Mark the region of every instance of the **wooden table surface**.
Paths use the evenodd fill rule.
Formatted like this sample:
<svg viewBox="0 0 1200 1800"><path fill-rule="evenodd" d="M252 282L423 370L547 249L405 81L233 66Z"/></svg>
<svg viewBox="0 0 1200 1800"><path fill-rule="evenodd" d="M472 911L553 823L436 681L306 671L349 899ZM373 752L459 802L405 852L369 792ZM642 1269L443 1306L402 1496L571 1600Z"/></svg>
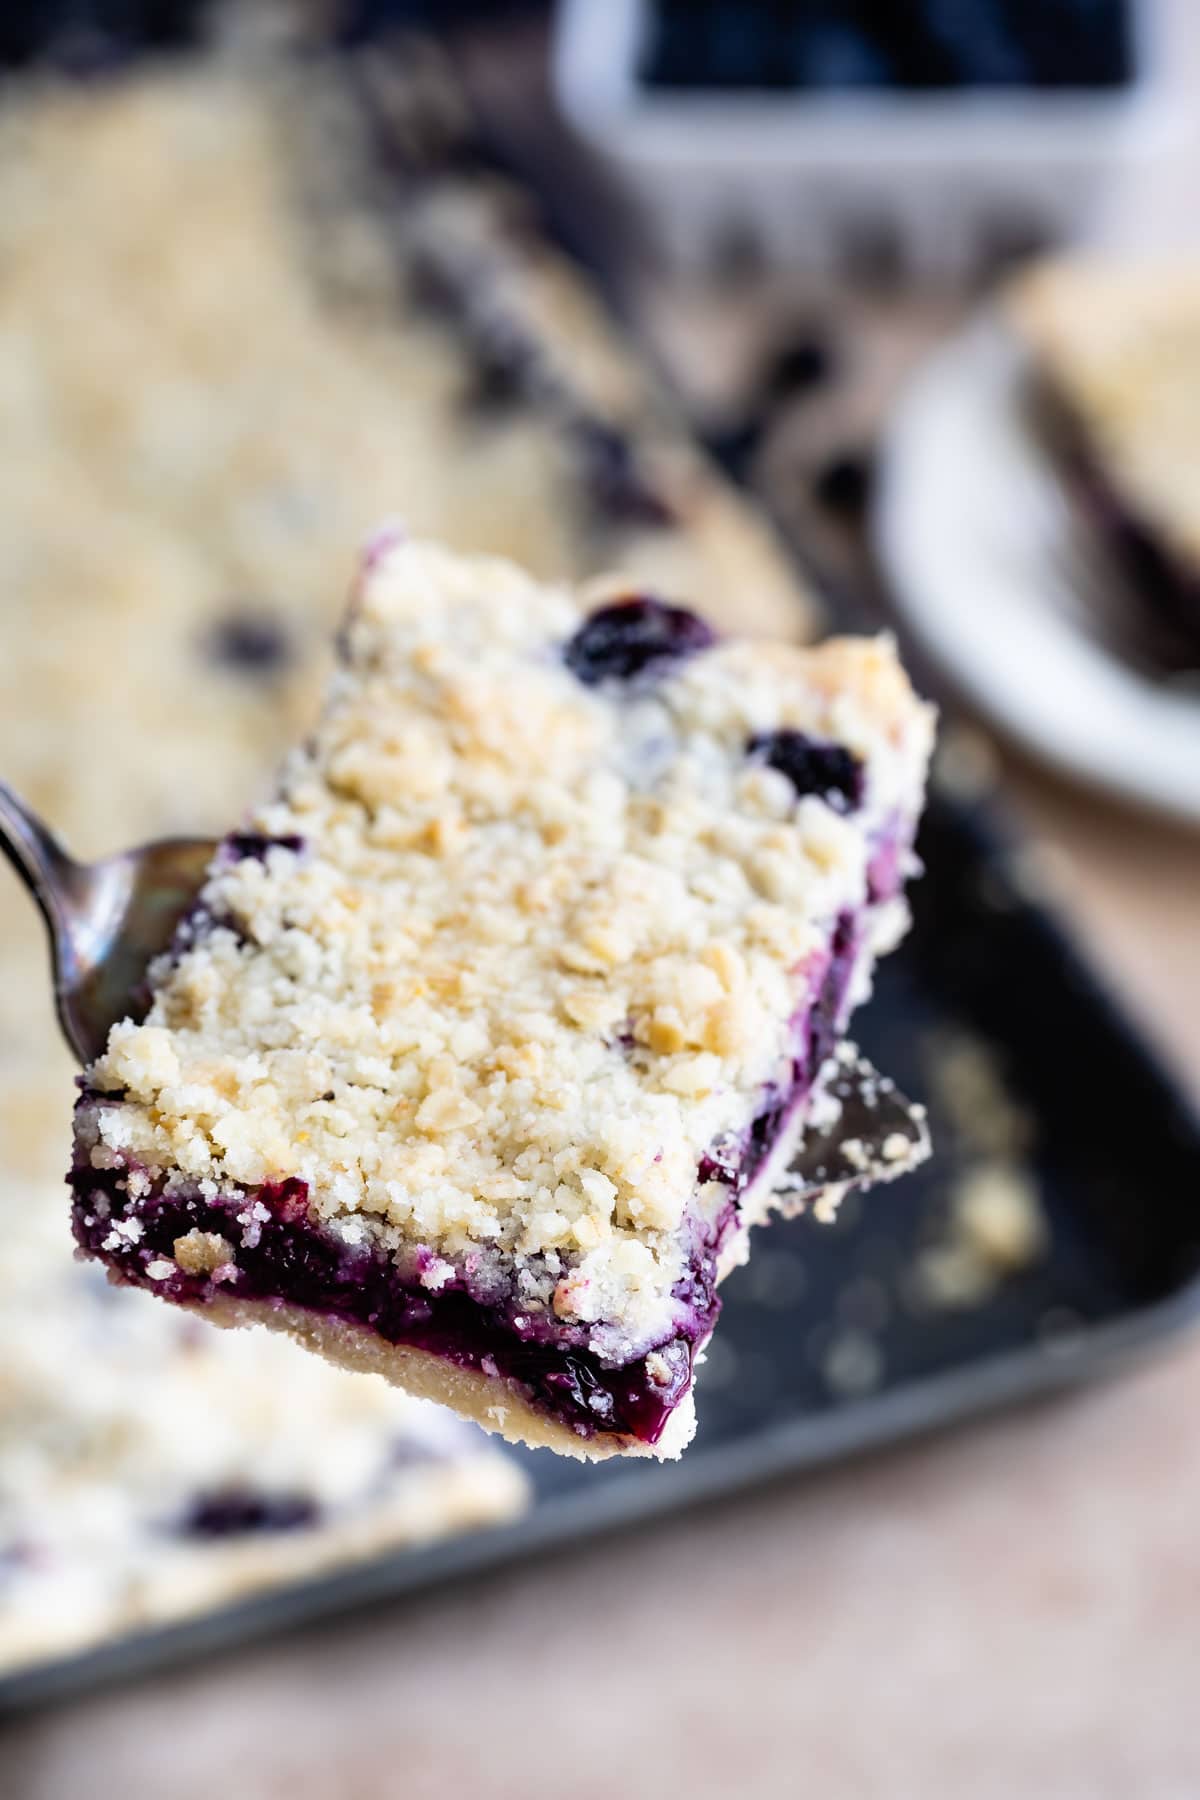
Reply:
<svg viewBox="0 0 1200 1800"><path fill-rule="evenodd" d="M743 1794L979 1800L1187 1800L1200 1794L1200 1335L1117 1382L597 1545L405 1603L370 1621L324 1629L25 1721L0 1737L0 1794L7 1800L418 1800L560 1791L574 1800ZM1104 964L1200 1097L1200 840L1166 832L1014 767L1007 787L1039 839L1053 846L1064 902Z"/></svg>

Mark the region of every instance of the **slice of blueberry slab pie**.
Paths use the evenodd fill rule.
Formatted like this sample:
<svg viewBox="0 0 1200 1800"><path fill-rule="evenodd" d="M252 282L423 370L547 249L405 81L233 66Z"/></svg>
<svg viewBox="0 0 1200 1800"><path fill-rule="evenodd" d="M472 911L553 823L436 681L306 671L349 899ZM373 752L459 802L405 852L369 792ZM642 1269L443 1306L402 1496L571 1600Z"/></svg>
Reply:
<svg viewBox="0 0 1200 1800"><path fill-rule="evenodd" d="M833 640L817 648L721 639L696 614L642 593L579 594L536 583L513 566L384 535L368 551L320 725L285 766L275 797L220 848L196 909L152 977L153 1002L144 1023L122 1022L82 1083L72 1178L76 1238L114 1273L222 1324L261 1323L289 1332L344 1365L376 1371L509 1437L581 1457L678 1454L693 1432L692 1370L718 1315L717 1290L811 1125L827 1129L836 1049L878 955L898 937L933 724L885 640Z"/></svg>
<svg viewBox="0 0 1200 1800"><path fill-rule="evenodd" d="M1196 404L1200 374L1200 259L1132 262L1092 256L1063 256L1040 262L1018 280L1008 298L1008 314L1030 356L1035 417L1064 475L1073 509L1096 536L1137 601L1135 647L1151 653L1152 663L1193 670L1200 661L1200 495L1194 472L1200 437Z"/></svg>

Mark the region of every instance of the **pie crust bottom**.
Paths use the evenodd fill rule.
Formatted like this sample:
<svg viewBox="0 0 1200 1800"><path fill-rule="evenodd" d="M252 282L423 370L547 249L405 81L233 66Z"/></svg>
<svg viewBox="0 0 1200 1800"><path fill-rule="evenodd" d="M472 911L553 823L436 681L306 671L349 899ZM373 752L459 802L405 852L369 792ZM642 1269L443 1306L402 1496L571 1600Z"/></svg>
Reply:
<svg viewBox="0 0 1200 1800"><path fill-rule="evenodd" d="M586 1438L530 1403L516 1382L464 1366L413 1345L391 1343L364 1326L280 1301L242 1300L221 1294L208 1300L179 1302L198 1317L222 1327L262 1326L285 1334L334 1363L356 1372L377 1374L417 1396L442 1404L503 1438L584 1461L600 1461L615 1455L677 1460L697 1429L694 1396L691 1388L670 1414L656 1443L625 1434L603 1431Z"/></svg>

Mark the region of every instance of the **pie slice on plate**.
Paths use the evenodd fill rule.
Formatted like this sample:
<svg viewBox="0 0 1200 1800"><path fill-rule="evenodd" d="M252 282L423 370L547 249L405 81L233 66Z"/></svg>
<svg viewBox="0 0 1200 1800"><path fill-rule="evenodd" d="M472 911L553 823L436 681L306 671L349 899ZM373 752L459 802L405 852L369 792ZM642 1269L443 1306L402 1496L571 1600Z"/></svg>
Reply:
<svg viewBox="0 0 1200 1800"><path fill-rule="evenodd" d="M1032 358L1039 418L1067 476L1069 493L1142 604L1147 647L1165 664L1194 669L1200 661L1200 494L1194 473L1200 438L1195 400L1200 376L1200 259L1133 263L1069 255L1040 263L1019 279L1008 298L1008 312Z"/></svg>
<svg viewBox="0 0 1200 1800"><path fill-rule="evenodd" d="M385 532L368 551L321 723L284 769L275 798L220 847L197 908L152 977L153 1003L144 1023L122 1022L82 1084L72 1177L76 1239L114 1274L221 1323L274 1325L351 1367L374 1370L509 1437L577 1456L676 1455L693 1433L692 1370L719 1312L717 1285L763 1217L807 1127L829 1129L839 1041L879 954L898 937L933 724L885 640L833 640L816 649L719 639L698 615L643 594L590 596L536 583L507 562L463 557Z"/></svg>

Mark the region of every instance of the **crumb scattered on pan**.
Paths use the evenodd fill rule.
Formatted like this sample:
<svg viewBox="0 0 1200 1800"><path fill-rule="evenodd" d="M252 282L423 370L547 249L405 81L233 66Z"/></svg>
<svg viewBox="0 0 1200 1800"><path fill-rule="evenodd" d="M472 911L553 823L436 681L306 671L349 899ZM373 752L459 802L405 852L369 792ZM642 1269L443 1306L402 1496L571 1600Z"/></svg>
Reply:
<svg viewBox="0 0 1200 1800"><path fill-rule="evenodd" d="M907 1286L913 1303L920 1309L967 1310L987 1302L1001 1284L1042 1261L1050 1248L1050 1227L1030 1158L1035 1135L1034 1116L1011 1095L997 1054L986 1042L963 1030L934 1034L928 1046L928 1082L960 1168L938 1194L931 1237L914 1257Z"/></svg>
<svg viewBox="0 0 1200 1800"><path fill-rule="evenodd" d="M1049 1246L1049 1227L1032 1173L1016 1164L996 1162L969 1169L951 1188L945 1234L919 1253L912 1268L917 1296L928 1305L948 1309L973 1307L991 1296L1001 1282L1042 1260Z"/></svg>
<svg viewBox="0 0 1200 1800"><path fill-rule="evenodd" d="M1005 866L1010 880L1021 898L1035 904L1052 904L1061 897L1069 885L1071 868L1070 860L1064 851L1053 845L1038 842L1021 844L1008 854Z"/></svg>
<svg viewBox="0 0 1200 1800"><path fill-rule="evenodd" d="M979 731L962 724L943 725L939 733L939 742L932 769L932 783L938 792L965 803L975 802L986 797L996 787L998 775L997 759L990 741Z"/></svg>
<svg viewBox="0 0 1200 1800"><path fill-rule="evenodd" d="M938 1111L950 1125L964 1152L986 1157L1017 1158L1029 1150L1035 1132L1032 1114L1012 1097L995 1054L984 1041L965 1032L939 1032L930 1040L928 1078Z"/></svg>

